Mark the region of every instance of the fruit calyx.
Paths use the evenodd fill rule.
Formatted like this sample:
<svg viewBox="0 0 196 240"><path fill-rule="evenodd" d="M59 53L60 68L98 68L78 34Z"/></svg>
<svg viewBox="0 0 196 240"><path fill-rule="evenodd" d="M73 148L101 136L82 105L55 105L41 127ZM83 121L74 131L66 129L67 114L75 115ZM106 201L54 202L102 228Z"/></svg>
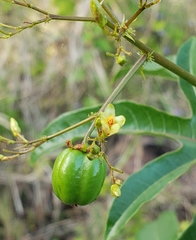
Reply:
<svg viewBox="0 0 196 240"><path fill-rule="evenodd" d="M98 157L100 157L101 150L99 146L95 143L95 142L94 140L90 146L88 143L81 143L74 145L73 145L71 140L67 140L66 143L67 147L72 149L74 150L78 150L84 153L87 153L87 156L89 160L92 160Z"/></svg>

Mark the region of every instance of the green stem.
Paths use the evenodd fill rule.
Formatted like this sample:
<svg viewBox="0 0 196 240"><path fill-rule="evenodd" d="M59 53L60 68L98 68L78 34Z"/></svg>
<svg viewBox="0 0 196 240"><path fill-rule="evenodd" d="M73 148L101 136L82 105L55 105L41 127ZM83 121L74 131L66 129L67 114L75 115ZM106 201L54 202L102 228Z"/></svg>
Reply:
<svg viewBox="0 0 196 240"><path fill-rule="evenodd" d="M13 4L28 8L32 9L41 13L45 15L47 15L49 14L45 11L41 9L36 7L32 4L28 3L27 1L21 2L14 0L12 2Z"/></svg>
<svg viewBox="0 0 196 240"><path fill-rule="evenodd" d="M27 24L24 26L12 26L1 23L0 22L0 26L16 30L16 31L7 33L4 31L0 30L0 33L4 35L2 36L0 36L0 38L6 39L11 37L12 36L13 36L28 28L34 27L34 26L42 23L46 23L52 20L57 20L72 21L91 22L95 22L95 19L91 17L87 17L69 16L62 16L54 14L49 13L31 4L26 1L22 2L16 1L15 0L11 3L24 7L29 8L38 12L45 15L45 18L32 22L23 22Z"/></svg>
<svg viewBox="0 0 196 240"><path fill-rule="evenodd" d="M16 144L16 141L6 138L2 136L0 136L0 142L2 142L8 144Z"/></svg>
<svg viewBox="0 0 196 240"><path fill-rule="evenodd" d="M6 138L0 136L0 142L2 142L14 144L23 144L23 146L20 146L21 150L22 151L15 151L3 149L4 152L15 154L12 156L6 156L0 155L0 160L3 161L10 160L19 156L27 153L32 151L47 141L73 129L78 127L89 122L90 121L94 120L96 118L96 114L94 115L93 115L84 120L58 132L48 136L45 136L39 139L31 141L27 141L25 138L25 142L19 142L10 140ZM26 147L23 150L22 148Z"/></svg>
<svg viewBox="0 0 196 240"><path fill-rule="evenodd" d="M144 44L138 40L139 39L134 38L134 41L130 38L128 36L124 36L124 38L141 50L143 52L147 54L149 53L153 55L154 61L163 67L174 73L178 76L180 77L194 86L196 86L196 77L192 75L188 72L174 63L169 60L156 52L155 52L149 47Z"/></svg>
<svg viewBox="0 0 196 240"><path fill-rule="evenodd" d="M124 172L121 170L116 168L111 165L107 158L108 157L104 155L104 158L108 166L112 172L114 171L119 173L121 174ZM110 174L113 176L113 173Z"/></svg>
<svg viewBox="0 0 196 240"><path fill-rule="evenodd" d="M131 23L136 19L137 19L137 18L145 9L144 5L143 7L139 8L133 15L128 21L127 19L127 22L125 24L127 28L128 28Z"/></svg>
<svg viewBox="0 0 196 240"><path fill-rule="evenodd" d="M13 4L28 8L32 9L47 16L46 19L51 20L59 20L74 21L91 22L95 22L95 19L91 17L86 17L70 16L62 16L54 14L49 13L46 11L44 11L44 10L37 7L32 4L29 3L25 1L26 2L21 2L14 0L13 3ZM37 22L36 20L35 22Z"/></svg>
<svg viewBox="0 0 196 240"><path fill-rule="evenodd" d="M51 20L59 20L72 21L87 22L96 22L94 18L92 17L87 17L71 16L63 16L52 14L50 14L48 15Z"/></svg>
<svg viewBox="0 0 196 240"><path fill-rule="evenodd" d="M192 75L191 74L172 62L167 59L154 51L150 48L141 42L136 38L132 39L129 36L125 35L124 38L131 43L141 50L142 52L147 53L145 54L151 53L154 58L154 61L165 68L174 73L188 82L193 85L196 86L196 77ZM23 30L27 28L46 21L55 20L79 21L94 22L95 22L95 18L81 17L77 17L61 16L53 14L51 14L41 9L36 7L32 4L16 1L14 0L13 3L14 4L29 8L30 8L47 16L45 19L41 19L31 24L33 25L27 26L21 27L21 28L18 32L11 34L6 34L11 36L22 31ZM103 8L110 17L117 24L118 20L109 8L103 4L102 5ZM143 10L144 4L142 8L140 5L140 7L136 13L130 18L126 24L128 26L135 18L135 16L140 14L144 9ZM112 29L115 30L115 24L109 20L108 21L107 26ZM142 1L140 1L141 5Z"/></svg>
<svg viewBox="0 0 196 240"><path fill-rule="evenodd" d="M79 122L80 123L77 123L71 126L56 133L49 136L47 136L46 140L49 140L53 138L63 134L64 133L74 129L75 128L76 128L93 120L96 118L96 115L93 115L84 120Z"/></svg>
<svg viewBox="0 0 196 240"><path fill-rule="evenodd" d="M146 55L143 55L133 66L124 77L117 86L112 93L105 102L99 111L99 112L104 110L108 104L114 101L115 99L126 85L138 69L142 66L145 61L146 61L147 57Z"/></svg>
<svg viewBox="0 0 196 240"><path fill-rule="evenodd" d="M51 14L50 14L45 17L45 18L37 20L38 21L30 22L23 22L27 24L28 25L22 26L12 26L1 23L0 22L0 26L1 26L12 29L17 30L14 32L10 32L6 33L5 31L0 30L0 33L4 34L2 35L4 36L0 36L0 38L6 39L19 33L24 30L35 26L39 24L48 22L52 20L58 20L73 21L90 22L95 22L95 19L90 17L86 17L70 16L63 16Z"/></svg>
<svg viewBox="0 0 196 240"><path fill-rule="evenodd" d="M114 14L111 9L107 7L103 2L101 5L104 10L108 15L114 22L114 23L119 24L119 21Z"/></svg>
<svg viewBox="0 0 196 240"><path fill-rule="evenodd" d="M88 118L77 123L69 127L58 132L48 136L43 137L39 139L31 141L28 142L28 145L40 143L41 141L41 144L40 145L45 142L49 140L65 133L76 128L93 120L96 118L96 115L93 115L89 117Z"/></svg>
<svg viewBox="0 0 196 240"><path fill-rule="evenodd" d="M106 108L108 104L114 101L115 99L126 85L135 73L143 64L146 60L147 56L145 55L143 55L133 66L128 72L117 86L112 93L105 102L102 106L98 112L98 113L102 111ZM92 132L94 128L94 122L93 122L87 132L83 140L83 143L86 143L88 140L88 138Z"/></svg>
<svg viewBox="0 0 196 240"><path fill-rule="evenodd" d="M144 53L146 54L150 53L154 59L154 63L155 62L165 68L191 84L194 86L196 86L196 77L177 65L155 51L146 45L141 42L136 38L132 36L130 37L127 35L122 36L128 41L139 49ZM108 21L107 26L112 29L115 30L115 24L114 24L110 21Z"/></svg>

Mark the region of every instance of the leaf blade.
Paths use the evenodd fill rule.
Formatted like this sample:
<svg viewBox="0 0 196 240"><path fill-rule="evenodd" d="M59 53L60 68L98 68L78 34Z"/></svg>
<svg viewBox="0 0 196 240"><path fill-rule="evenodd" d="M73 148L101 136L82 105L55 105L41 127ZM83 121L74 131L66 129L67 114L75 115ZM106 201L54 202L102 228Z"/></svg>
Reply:
<svg viewBox="0 0 196 240"><path fill-rule="evenodd" d="M193 139L196 135L196 129L191 124L190 119L186 119L170 115L164 112L148 106L143 105L130 101L121 101L115 104L116 112L117 115L124 115L126 119L126 123L120 131L119 134L139 134L158 135L172 138L176 139L185 138ZM30 157L32 163L36 162L39 158L45 154L60 148L65 145L65 140L71 139L75 140L83 137L87 131L91 123L88 123L77 128L45 143L41 146L34 150ZM94 108L85 108L75 111L65 113L58 117L47 126L42 133L42 136L50 135L74 124L85 119L90 112L98 112L99 107Z"/></svg>
<svg viewBox="0 0 196 240"><path fill-rule="evenodd" d="M161 213L159 217L154 221L147 224L138 232L136 236L136 240L144 240L148 239L153 240L173 240L177 238L179 228L179 224L176 217L175 213L171 211L166 211L162 213Z"/></svg>
<svg viewBox="0 0 196 240"><path fill-rule="evenodd" d="M193 74L194 74L196 70L194 70L195 68L193 64L194 61L195 63L196 50L196 46L195 48L196 42L196 38L194 37L192 37L186 41L181 47L178 52L177 57L177 64L184 69L189 72ZM196 98L195 87L190 84L186 81L184 79L180 78L180 86L184 93L188 101L191 108L192 112L195 117L196 114Z"/></svg>
<svg viewBox="0 0 196 240"><path fill-rule="evenodd" d="M72 139L72 140L76 140L83 137L85 132L87 131L90 125L90 123L81 126L59 136L48 141L33 151L30 156L30 163L34 163L42 156L56 150L57 149L62 147L65 146L65 140ZM95 112L98 111L98 107L96 108L82 108L84 109L68 112L63 114L54 119L42 132L41 135L43 136L47 136L55 133L71 126L87 118L88 114L94 110Z"/></svg>
<svg viewBox="0 0 196 240"><path fill-rule="evenodd" d="M196 238L196 215L195 215L192 223L185 231L180 237L178 240L195 240Z"/></svg>
<svg viewBox="0 0 196 240"><path fill-rule="evenodd" d="M119 230L136 212L142 205L153 198L159 192L170 182L174 180L181 175L186 171L195 163L196 159L196 153L195 144L184 140L182 147L172 152L165 154L146 165L146 166L136 173L135 173L128 178L121 188L122 194L120 198L114 200L108 217L106 230L105 235L105 239L110 240Z"/></svg>

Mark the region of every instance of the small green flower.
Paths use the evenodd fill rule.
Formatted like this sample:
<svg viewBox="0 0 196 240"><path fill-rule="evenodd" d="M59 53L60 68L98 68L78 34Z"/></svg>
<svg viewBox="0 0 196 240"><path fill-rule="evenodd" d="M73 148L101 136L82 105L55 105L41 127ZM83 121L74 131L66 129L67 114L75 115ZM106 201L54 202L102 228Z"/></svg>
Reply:
<svg viewBox="0 0 196 240"><path fill-rule="evenodd" d="M115 109L113 105L112 104L108 104L108 105L105 110L105 111L100 113L100 119L102 130L102 136L105 138L110 136L118 132L120 128L124 125L125 121L126 120L124 116L120 115L121 116L115 116Z"/></svg>

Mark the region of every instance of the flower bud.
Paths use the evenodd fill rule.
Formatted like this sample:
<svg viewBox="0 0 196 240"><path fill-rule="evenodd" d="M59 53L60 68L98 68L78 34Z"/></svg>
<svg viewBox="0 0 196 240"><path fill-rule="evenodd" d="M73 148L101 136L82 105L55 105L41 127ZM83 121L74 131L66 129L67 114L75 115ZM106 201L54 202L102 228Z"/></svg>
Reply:
<svg viewBox="0 0 196 240"><path fill-rule="evenodd" d="M21 132L21 130L17 122L14 118L11 118L10 121L10 128L12 132L12 133L15 137L19 137L18 136Z"/></svg>
<svg viewBox="0 0 196 240"><path fill-rule="evenodd" d="M111 187L110 191L111 189L111 195L117 198L121 196L121 192L120 187L116 184L112 184Z"/></svg>
<svg viewBox="0 0 196 240"><path fill-rule="evenodd" d="M119 186L123 185L122 184L122 180L118 179L115 178L114 180L115 184L117 184Z"/></svg>
<svg viewBox="0 0 196 240"><path fill-rule="evenodd" d="M116 63L117 63L121 66L123 66L127 61L126 56L124 55L118 55L120 56L116 57Z"/></svg>

